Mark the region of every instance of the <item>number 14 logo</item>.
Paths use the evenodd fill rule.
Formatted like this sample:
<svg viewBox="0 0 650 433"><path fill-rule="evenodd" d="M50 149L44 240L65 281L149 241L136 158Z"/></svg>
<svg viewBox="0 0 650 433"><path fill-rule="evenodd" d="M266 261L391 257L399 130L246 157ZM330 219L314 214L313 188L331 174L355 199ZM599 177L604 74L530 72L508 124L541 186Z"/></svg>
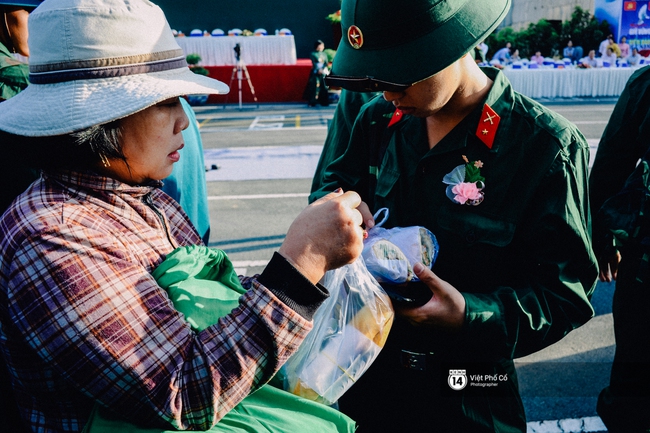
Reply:
<svg viewBox="0 0 650 433"><path fill-rule="evenodd" d="M467 386L467 381L466 370L450 370L449 372L448 383L451 389L458 391L463 389Z"/></svg>

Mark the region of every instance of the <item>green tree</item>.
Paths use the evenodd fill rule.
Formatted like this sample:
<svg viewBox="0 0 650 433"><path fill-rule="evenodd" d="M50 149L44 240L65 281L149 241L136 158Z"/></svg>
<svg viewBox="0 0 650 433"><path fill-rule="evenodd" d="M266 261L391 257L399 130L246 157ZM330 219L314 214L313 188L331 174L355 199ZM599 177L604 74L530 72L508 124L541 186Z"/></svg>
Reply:
<svg viewBox="0 0 650 433"><path fill-rule="evenodd" d="M585 55L592 49L597 49L600 43L608 34L612 33L612 26L605 20L600 21L588 11L583 9L577 5L570 20L562 23L562 30L560 38L560 43L562 47L566 46L568 41L572 40L574 46L582 46L584 51Z"/></svg>
<svg viewBox="0 0 650 433"><path fill-rule="evenodd" d="M505 46L508 41L512 44L512 50L518 49L521 57L530 57L538 50L545 56L550 57L559 56L569 40L573 42L574 46L581 46L585 55L592 49L597 49L600 43L608 34L612 33L612 26L605 20L599 20L587 10L583 10L580 6L576 6L570 20L562 22L558 29L550 21L542 19L535 23L530 23L528 27L517 32L510 27L498 29L487 38L486 42L490 48L488 59L492 57L497 50Z"/></svg>
<svg viewBox="0 0 650 433"><path fill-rule="evenodd" d="M545 56L553 56L557 53L559 36L557 31L549 21L543 19L535 23L529 24L528 28L520 32L519 40L521 45L520 50L522 57L531 57L536 51L540 51Z"/></svg>

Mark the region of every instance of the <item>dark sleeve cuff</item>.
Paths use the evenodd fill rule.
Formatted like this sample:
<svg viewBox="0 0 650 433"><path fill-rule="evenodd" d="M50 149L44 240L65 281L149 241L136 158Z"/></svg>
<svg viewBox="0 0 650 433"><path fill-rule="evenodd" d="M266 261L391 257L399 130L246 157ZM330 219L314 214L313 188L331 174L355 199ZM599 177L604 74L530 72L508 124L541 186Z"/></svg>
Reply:
<svg viewBox="0 0 650 433"><path fill-rule="evenodd" d="M259 282L267 288L288 306L306 319L311 321L318 307L329 297L329 293L325 287L320 284L313 284L294 267L279 253L275 252L272 258L258 279Z"/></svg>

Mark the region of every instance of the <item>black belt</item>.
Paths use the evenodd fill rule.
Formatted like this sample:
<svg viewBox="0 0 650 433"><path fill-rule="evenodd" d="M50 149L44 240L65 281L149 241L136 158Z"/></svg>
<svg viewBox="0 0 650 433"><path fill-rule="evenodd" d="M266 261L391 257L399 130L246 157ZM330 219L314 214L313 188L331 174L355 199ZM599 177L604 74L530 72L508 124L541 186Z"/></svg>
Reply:
<svg viewBox="0 0 650 433"><path fill-rule="evenodd" d="M400 355L400 359L402 367L407 369L419 371L427 371L427 364L429 364L429 369L433 368L434 358L434 352L425 353L421 353L405 350L401 350Z"/></svg>

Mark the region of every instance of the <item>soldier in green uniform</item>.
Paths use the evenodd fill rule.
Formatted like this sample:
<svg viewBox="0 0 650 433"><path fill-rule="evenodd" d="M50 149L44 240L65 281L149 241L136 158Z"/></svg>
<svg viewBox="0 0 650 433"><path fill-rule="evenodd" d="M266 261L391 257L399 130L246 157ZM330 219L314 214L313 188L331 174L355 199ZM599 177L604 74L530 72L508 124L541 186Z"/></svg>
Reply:
<svg viewBox="0 0 650 433"><path fill-rule="evenodd" d="M616 105L601 139L589 178L591 206L594 215L593 242L595 252L600 264L600 281L616 281L612 310L616 343L616 348L609 385L600 393L597 408L598 413L611 433L650 432L650 415L647 410L650 404L650 346L648 342L650 323L647 319L648 306L650 302L648 254L650 246L647 241L649 227L641 222L638 238L615 246L612 234L605 227L603 214L597 213L605 201L619 192L639 161L649 149L650 107L650 67L643 67L631 76Z"/></svg>
<svg viewBox="0 0 650 433"><path fill-rule="evenodd" d="M435 233L441 250L432 270L417 265L414 271L430 290L423 306L395 303L398 316L379 358L339 402L341 410L359 422L359 433L402 432L526 432L526 420L513 360L551 345L592 318L593 310L589 300L599 272L590 243L590 215L587 196L588 144L578 129L564 118L514 91L506 77L498 69L478 67L470 52L489 35L508 12L511 0L449 1L425 0L342 0L343 38L333 65L330 84L357 91L383 91L383 95L362 106L348 142L336 152L324 149L319 177L314 180L310 201L340 187L360 193L366 205L363 218L372 226L372 213L385 206L391 210L386 227L422 225Z"/></svg>
<svg viewBox="0 0 650 433"><path fill-rule="evenodd" d="M29 71L28 65L17 60L12 53L16 53L26 56L30 55L27 43L28 33L28 15L43 0L0 0L0 103L14 96L27 87ZM2 168L0 182L3 186L0 192L0 214L5 210L12 200L30 184L37 176L36 172L28 169L17 161L21 152L21 147L15 145L2 147L4 159L11 162ZM3 136L0 132L0 143L6 142Z"/></svg>
<svg viewBox="0 0 650 433"><path fill-rule="evenodd" d="M317 190L321 178L331 159L341 154L347 145L349 140L353 124L362 106L381 93L379 92L356 92L342 89L341 94L332 118L331 122L328 126L328 130L324 145L324 150L321 154L313 179L313 188Z"/></svg>
<svg viewBox="0 0 650 433"><path fill-rule="evenodd" d="M314 106L318 103L323 106L329 106L329 96L327 87L325 83L324 79L328 72L328 59L327 55L324 51L325 46L323 41L317 40L314 45L314 50L310 55L310 59L312 63L312 68L308 82L304 92L303 98L309 101L308 102L309 106Z"/></svg>
<svg viewBox="0 0 650 433"><path fill-rule="evenodd" d="M17 53L25 56L29 55L27 44L27 18L30 11L40 4L41 0L0 0L0 11L2 18L0 25L0 101L8 99L23 90L28 84L28 66L15 58L11 53Z"/></svg>

